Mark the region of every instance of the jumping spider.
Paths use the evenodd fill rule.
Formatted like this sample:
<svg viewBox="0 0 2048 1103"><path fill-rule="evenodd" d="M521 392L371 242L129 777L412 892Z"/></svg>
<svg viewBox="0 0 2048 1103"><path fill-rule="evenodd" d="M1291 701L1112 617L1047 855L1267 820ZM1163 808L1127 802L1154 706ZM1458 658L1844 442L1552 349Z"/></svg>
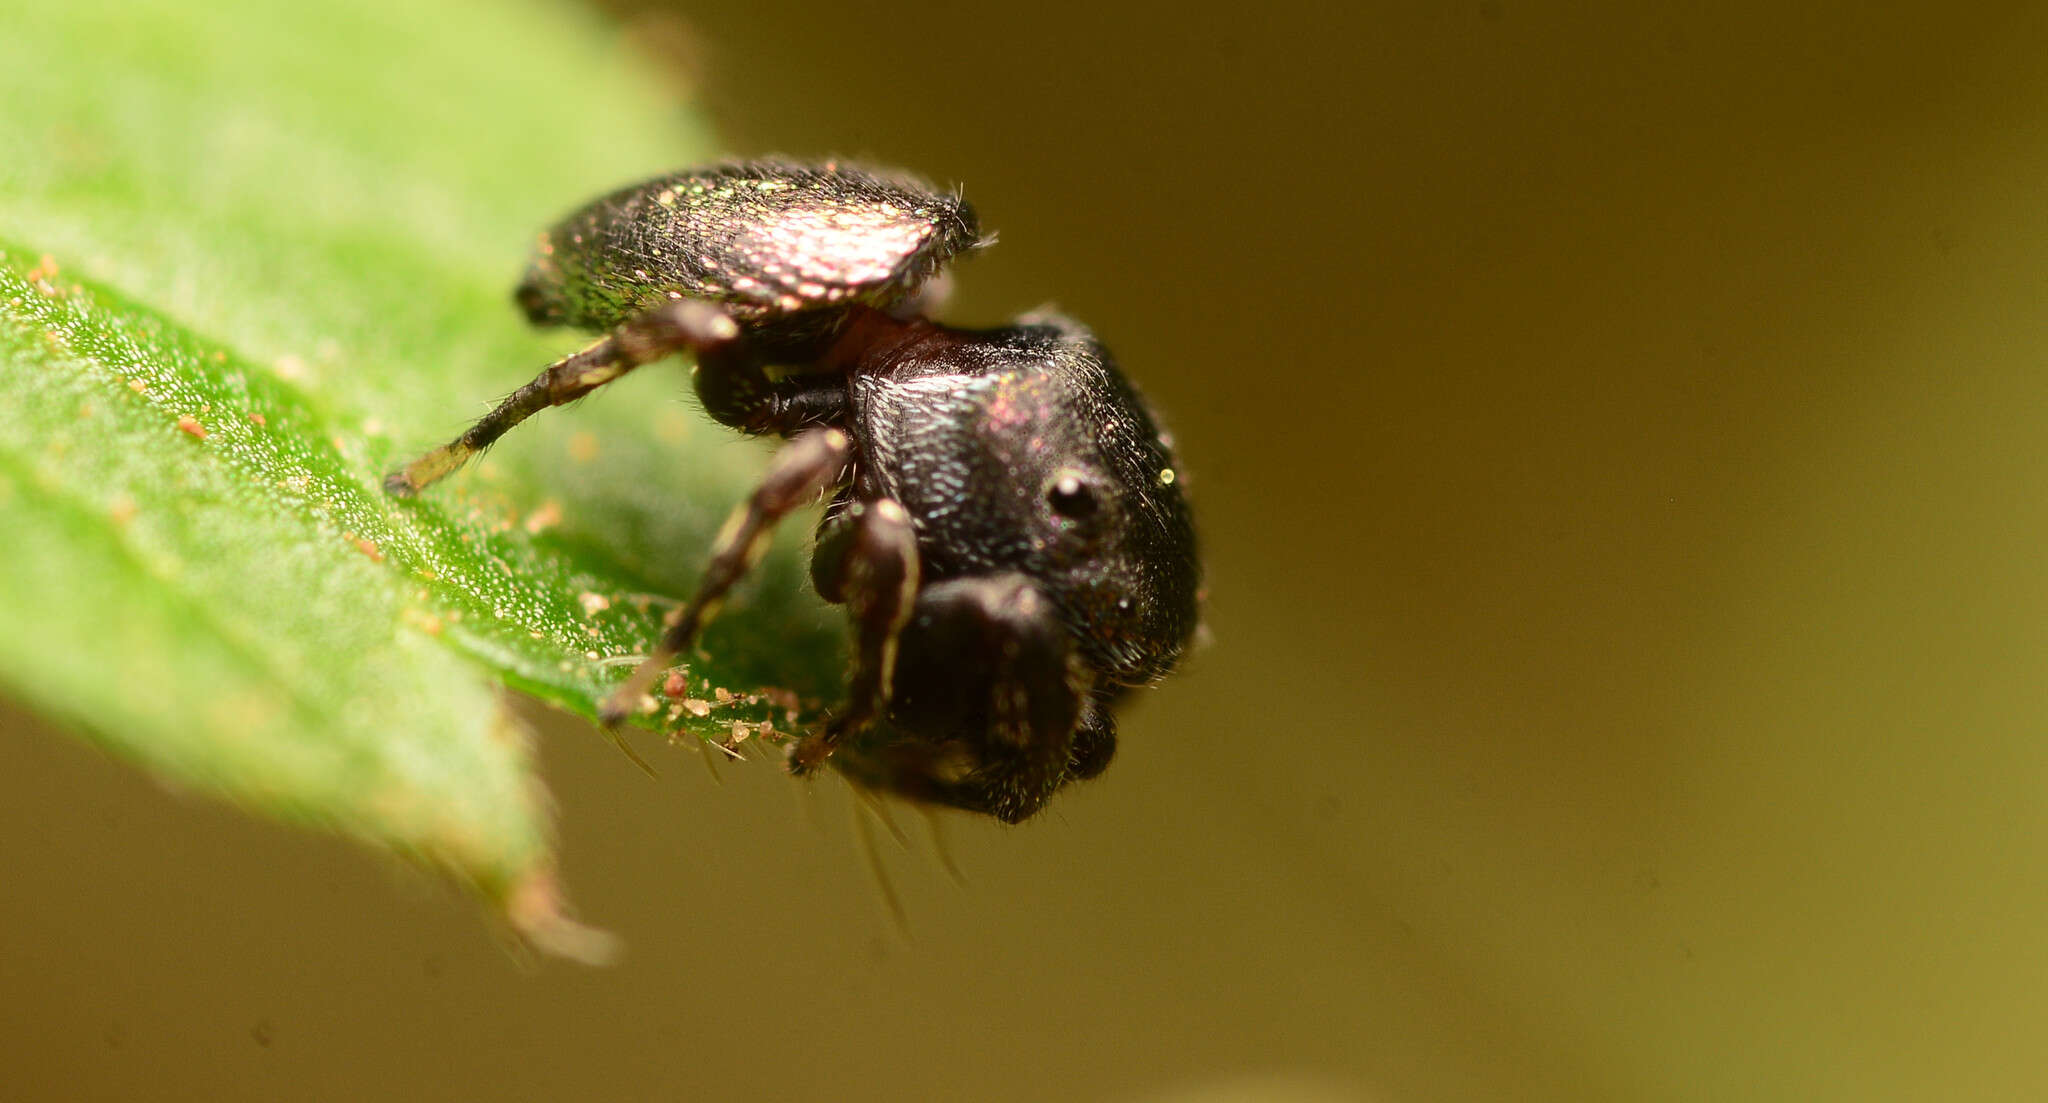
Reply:
<svg viewBox="0 0 2048 1103"><path fill-rule="evenodd" d="M928 321L948 261L983 242L967 203L915 181L841 163L730 162L661 177L604 196L545 232L515 298L532 322L604 333L598 342L551 365L459 437L388 476L387 491L410 496L449 473L535 411L575 400L642 365L682 351L695 356L695 389L710 417L744 433L788 438L763 480L723 529L695 595L669 618L658 648L603 705L602 722L615 728L694 639L730 588L756 561L779 518L830 490L811 568L818 594L848 607L857 643L845 705L792 746L788 764L800 775L828 760L860 784L1017 823L1033 814L1066 782L1100 774L1116 749L1112 708L1130 690L1171 672L1197 625L1199 572L1194 530L1168 440L1103 346L1078 322L1043 312L995 329L959 329Z"/></svg>

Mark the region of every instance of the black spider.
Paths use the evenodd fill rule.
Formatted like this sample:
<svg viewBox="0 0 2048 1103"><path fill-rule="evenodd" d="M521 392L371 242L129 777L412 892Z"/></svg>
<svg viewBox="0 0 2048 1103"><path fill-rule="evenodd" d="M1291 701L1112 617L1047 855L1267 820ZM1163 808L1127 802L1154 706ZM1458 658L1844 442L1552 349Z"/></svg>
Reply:
<svg viewBox="0 0 2048 1103"><path fill-rule="evenodd" d="M1078 322L1046 313L982 331L946 327L925 318L943 265L980 241L974 211L962 200L913 181L843 164L727 163L662 177L604 196L546 232L515 297L533 322L605 332L597 343L554 364L455 440L391 474L386 490L408 496L444 476L535 411L577 399L638 366L683 351L696 356L695 389L712 417L743 432L789 438L764 479L723 530L696 594L670 618L658 649L604 705L602 719L614 727L633 709L763 551L773 523L826 490L835 491L819 529L811 575L821 597L848 606L858 642L845 706L791 747L791 771L804 774L829 757L848 777L904 796L1022 821L1068 781L1098 775L1115 752L1112 706L1129 690L1171 672L1197 625L1199 572L1194 531L1168 441L1103 347Z"/></svg>

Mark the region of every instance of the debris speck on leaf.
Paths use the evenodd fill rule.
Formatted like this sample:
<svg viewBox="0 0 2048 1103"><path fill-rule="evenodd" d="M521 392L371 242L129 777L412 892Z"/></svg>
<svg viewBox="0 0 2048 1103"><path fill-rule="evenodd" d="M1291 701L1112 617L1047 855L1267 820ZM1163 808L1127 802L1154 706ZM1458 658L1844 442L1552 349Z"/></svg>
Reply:
<svg viewBox="0 0 2048 1103"><path fill-rule="evenodd" d="M525 531L531 535L537 535L560 523L563 515L560 504L553 499L549 499L527 516L524 522Z"/></svg>
<svg viewBox="0 0 2048 1103"><path fill-rule="evenodd" d="M382 550L374 541L357 536L353 531L343 533L343 538L351 543L363 554L375 562L382 562L384 557Z"/></svg>

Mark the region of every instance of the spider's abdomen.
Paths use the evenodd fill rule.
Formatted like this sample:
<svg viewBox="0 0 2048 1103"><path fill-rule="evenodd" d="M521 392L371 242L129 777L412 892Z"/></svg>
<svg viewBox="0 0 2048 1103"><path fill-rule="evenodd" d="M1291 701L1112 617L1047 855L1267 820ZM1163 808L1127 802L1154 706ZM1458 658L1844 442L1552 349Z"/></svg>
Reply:
<svg viewBox="0 0 2048 1103"><path fill-rule="evenodd" d="M977 217L965 201L917 182L835 162L812 165L765 161L727 163L659 177L601 197L543 233L515 297L534 323L606 330L669 297L715 302L742 325L857 304L885 307L904 298L957 254L978 243Z"/></svg>

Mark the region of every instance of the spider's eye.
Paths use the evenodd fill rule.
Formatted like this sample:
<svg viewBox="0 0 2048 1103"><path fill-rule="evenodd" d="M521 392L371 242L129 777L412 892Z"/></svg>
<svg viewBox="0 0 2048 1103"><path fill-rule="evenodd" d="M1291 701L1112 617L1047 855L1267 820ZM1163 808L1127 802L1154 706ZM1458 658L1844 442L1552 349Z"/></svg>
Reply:
<svg viewBox="0 0 2048 1103"><path fill-rule="evenodd" d="M1079 475L1063 474L1051 482L1047 490L1047 500L1054 512L1065 518L1075 521L1087 520L1097 512L1098 502L1093 487Z"/></svg>

